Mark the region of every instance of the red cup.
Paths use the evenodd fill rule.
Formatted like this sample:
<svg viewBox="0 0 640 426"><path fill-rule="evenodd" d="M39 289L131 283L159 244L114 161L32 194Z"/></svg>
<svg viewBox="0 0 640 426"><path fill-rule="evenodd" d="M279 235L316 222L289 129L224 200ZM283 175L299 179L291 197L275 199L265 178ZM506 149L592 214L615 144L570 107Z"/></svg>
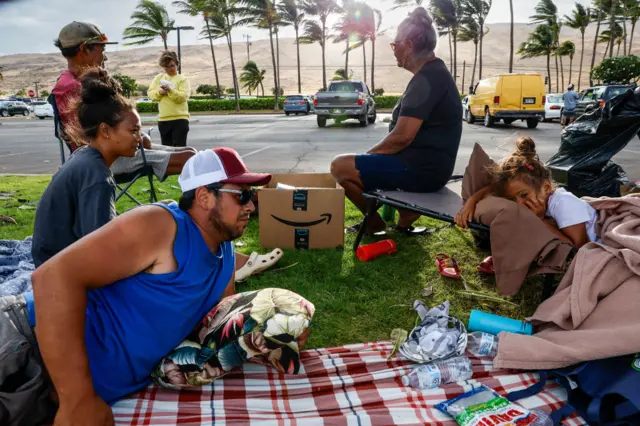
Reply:
<svg viewBox="0 0 640 426"><path fill-rule="evenodd" d="M356 254L359 260L364 261L368 261L383 255L396 253L396 245L394 241L390 239L386 239L372 244L362 246L357 249Z"/></svg>

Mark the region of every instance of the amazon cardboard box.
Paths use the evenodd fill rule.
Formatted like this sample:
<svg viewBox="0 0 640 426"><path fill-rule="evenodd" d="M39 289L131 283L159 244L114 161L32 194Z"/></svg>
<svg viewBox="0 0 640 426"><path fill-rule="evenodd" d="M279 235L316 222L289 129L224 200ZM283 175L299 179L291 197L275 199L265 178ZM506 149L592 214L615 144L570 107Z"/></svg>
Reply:
<svg viewBox="0 0 640 426"><path fill-rule="evenodd" d="M336 184L331 174L275 174L268 186L258 192L260 241L262 248L298 248L321 249L340 248L344 247L344 222L345 200L344 190ZM296 189L277 189L278 184L287 185Z"/></svg>

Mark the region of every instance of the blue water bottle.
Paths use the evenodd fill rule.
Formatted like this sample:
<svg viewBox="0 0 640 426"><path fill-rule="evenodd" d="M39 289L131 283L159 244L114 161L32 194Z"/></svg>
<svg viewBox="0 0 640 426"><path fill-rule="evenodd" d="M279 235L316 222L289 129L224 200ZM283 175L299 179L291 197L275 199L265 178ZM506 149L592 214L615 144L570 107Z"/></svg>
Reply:
<svg viewBox="0 0 640 426"><path fill-rule="evenodd" d="M469 318L468 329L471 332L476 331L480 331L496 335L503 331L517 334L532 335L533 333L533 328L531 323L513 319L477 310L473 310Z"/></svg>

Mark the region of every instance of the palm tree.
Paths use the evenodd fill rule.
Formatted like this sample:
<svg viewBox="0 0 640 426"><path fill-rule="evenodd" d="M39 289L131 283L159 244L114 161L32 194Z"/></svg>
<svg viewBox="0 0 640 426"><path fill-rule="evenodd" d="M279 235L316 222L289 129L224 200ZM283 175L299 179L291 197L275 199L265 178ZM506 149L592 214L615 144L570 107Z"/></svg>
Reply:
<svg viewBox="0 0 640 426"><path fill-rule="evenodd" d="M561 68L562 70L562 56L569 56L570 60L569 75L568 82L571 83L572 68L572 64L575 53L576 47L574 43L570 41L566 41L561 43L555 52L555 56L556 55L560 57ZM562 92L564 92L564 77L563 75L562 86Z"/></svg>
<svg viewBox="0 0 640 426"><path fill-rule="evenodd" d="M535 9L535 15L530 17L532 24L546 24L552 31L554 38L553 49L558 49L561 24L558 14L558 10L553 0L540 0ZM559 90L560 86L558 56L554 55L556 68L556 86Z"/></svg>
<svg viewBox="0 0 640 426"><path fill-rule="evenodd" d="M602 44L606 44L607 48L604 53L603 60L605 59L610 52L611 46L617 43L620 43L619 39L622 38L623 30L620 24L614 22L613 32L609 29L602 31L598 40L598 43Z"/></svg>
<svg viewBox="0 0 640 426"><path fill-rule="evenodd" d="M593 8L590 10L598 12L590 17L593 19L597 19L597 23L592 52L591 65L591 71L595 65L596 51L599 37L601 22L603 18L603 10L604 6L603 2L606 0L594 0ZM589 72L589 82L590 86L593 86L592 71Z"/></svg>
<svg viewBox="0 0 640 426"><path fill-rule="evenodd" d="M462 7L462 11L464 15L470 17L476 21L479 32L479 80L482 79L483 55L484 23L492 5L492 0L466 0Z"/></svg>
<svg viewBox="0 0 640 426"><path fill-rule="evenodd" d="M214 69L215 79L216 83L217 97L221 96L217 65L213 43L213 39L209 36L211 36L208 18L213 11L211 6L211 2L207 2L206 0L178 0L171 3L178 8L178 13L194 16L202 15L204 20L209 41L210 41L210 46Z"/></svg>
<svg viewBox="0 0 640 426"><path fill-rule="evenodd" d="M375 71L375 48L377 37L385 34L386 30L380 30L382 23L382 15L381 11L377 9L373 9L374 14L373 17L373 31L369 35L369 39L371 42L371 91L375 93L375 77L374 79Z"/></svg>
<svg viewBox="0 0 640 426"><path fill-rule="evenodd" d="M351 71L347 74L343 68L340 68L335 71L333 76L332 81L337 81L350 80L353 76L353 71Z"/></svg>
<svg viewBox="0 0 640 426"><path fill-rule="evenodd" d="M633 6L632 6L629 12L629 16L631 23L631 33L629 41L629 45L628 49L629 55L632 55L632 46L635 29L637 23L640 18L640 3L635 2L637 3Z"/></svg>
<svg viewBox="0 0 640 426"><path fill-rule="evenodd" d="M611 7L609 13L610 17L609 25L610 33L613 28L615 32L616 20L616 15L618 3L618 0L611 0ZM615 37L610 37L609 52L609 57L613 57L613 46L615 41Z"/></svg>
<svg viewBox="0 0 640 426"><path fill-rule="evenodd" d="M584 52L584 44L585 32L591 21L591 13L590 9L586 9L582 4L576 2L575 7L572 11L571 16L565 15L564 20L565 24L570 28L579 30L581 34L581 51L579 71L577 90L580 91Z"/></svg>
<svg viewBox="0 0 640 426"><path fill-rule="evenodd" d="M523 58L531 58L535 57L546 56L547 60L547 75L549 87L549 93L553 93L551 78L550 62L550 58L555 49L555 45L554 30L548 25L542 24L537 26L533 32L529 36L526 42L522 43L517 53Z"/></svg>
<svg viewBox="0 0 640 426"><path fill-rule="evenodd" d="M295 33L295 39L297 54L298 89L298 93L302 93L301 86L300 58L299 39L299 31L305 17L305 15L298 6L296 0L285 0L278 5L278 9L280 18L281 26L293 26Z"/></svg>
<svg viewBox="0 0 640 426"><path fill-rule="evenodd" d="M471 18L464 19L460 28L459 41L463 42L467 42L472 41L475 46L474 61L473 68L471 76L471 82L470 87L474 87L474 80L476 72L476 68L478 57L478 46L479 42L480 32L477 22ZM488 31L484 33L486 34Z"/></svg>
<svg viewBox="0 0 640 426"><path fill-rule="evenodd" d="M243 88L248 89L250 94L253 89L257 92L257 88L260 87L262 91L262 95L264 98L264 91L263 82L265 78L266 70L259 70L257 64L253 61L248 61L243 68L243 70L240 76L240 80L243 84Z"/></svg>
<svg viewBox="0 0 640 426"><path fill-rule="evenodd" d="M274 111L279 111L279 97L280 89L278 81L278 71L276 61L276 54L273 41L274 27L278 18L276 9L272 0L239 0L245 6L241 13L249 17L256 28L269 29L269 34L271 49L272 63L274 75Z"/></svg>
<svg viewBox="0 0 640 426"><path fill-rule="evenodd" d="M303 37L305 44L310 44L317 41L321 45L322 51L322 63L323 87L326 91L327 86L326 81L326 74L325 51L327 36L326 29L327 17L339 9L334 0L310 0L304 4L303 9L309 15L318 17L320 21L320 24L314 21L307 21L305 24L305 33Z"/></svg>
<svg viewBox="0 0 640 426"><path fill-rule="evenodd" d="M514 19L513 4L513 0L509 0L510 10L510 48L509 69L509 73L513 73L514 44Z"/></svg>
<svg viewBox="0 0 640 426"><path fill-rule="evenodd" d="M123 39L132 41L124 44L125 46L134 45L142 45L147 44L160 37L164 44L164 49L168 51L167 38L170 28L174 26L175 21L170 18L166 9L161 3L148 0L140 0L140 1L130 18L134 21L124 31Z"/></svg>
<svg viewBox="0 0 640 426"><path fill-rule="evenodd" d="M441 35L447 33L449 37L450 47L453 45L453 52L450 51L451 67L454 81L457 81L457 45L459 28L462 17L461 9L462 0L432 0L431 5L431 11L434 17L437 26L441 27Z"/></svg>
<svg viewBox="0 0 640 426"><path fill-rule="evenodd" d="M343 52L345 55L345 69L348 69L349 59L350 46L351 28L349 13L345 12L338 22L333 26L334 35L331 37L334 44L346 42L346 48Z"/></svg>
<svg viewBox="0 0 640 426"><path fill-rule="evenodd" d="M250 18L237 19L236 16L241 12L235 0L208 0L212 7L212 11L208 17L208 26L204 28L201 34L204 38L216 39L225 37L229 51L232 73L233 87L235 90L234 96L236 104L236 111L240 110L239 98L240 92L233 52L232 33L233 29L243 26L251 22Z"/></svg>

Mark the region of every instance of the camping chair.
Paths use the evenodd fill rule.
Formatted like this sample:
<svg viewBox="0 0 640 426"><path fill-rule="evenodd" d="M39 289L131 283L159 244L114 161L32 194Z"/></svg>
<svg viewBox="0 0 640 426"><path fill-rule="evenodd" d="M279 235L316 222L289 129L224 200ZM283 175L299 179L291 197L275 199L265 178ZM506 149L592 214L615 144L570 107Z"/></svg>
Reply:
<svg viewBox="0 0 640 426"><path fill-rule="evenodd" d="M402 209L421 214L421 215L453 224L455 216L463 206L461 194L463 176L454 174L445 187L436 192L430 193L418 193L399 191L390 191L376 190L363 193L364 198L368 201L367 210L364 218L356 237L354 244L354 250L358 249L364 235L368 221L382 205L388 205L397 209ZM551 296L554 290L554 274L546 274L542 296L543 300ZM489 237L489 227L481 223L471 222L468 227L483 236Z"/></svg>

